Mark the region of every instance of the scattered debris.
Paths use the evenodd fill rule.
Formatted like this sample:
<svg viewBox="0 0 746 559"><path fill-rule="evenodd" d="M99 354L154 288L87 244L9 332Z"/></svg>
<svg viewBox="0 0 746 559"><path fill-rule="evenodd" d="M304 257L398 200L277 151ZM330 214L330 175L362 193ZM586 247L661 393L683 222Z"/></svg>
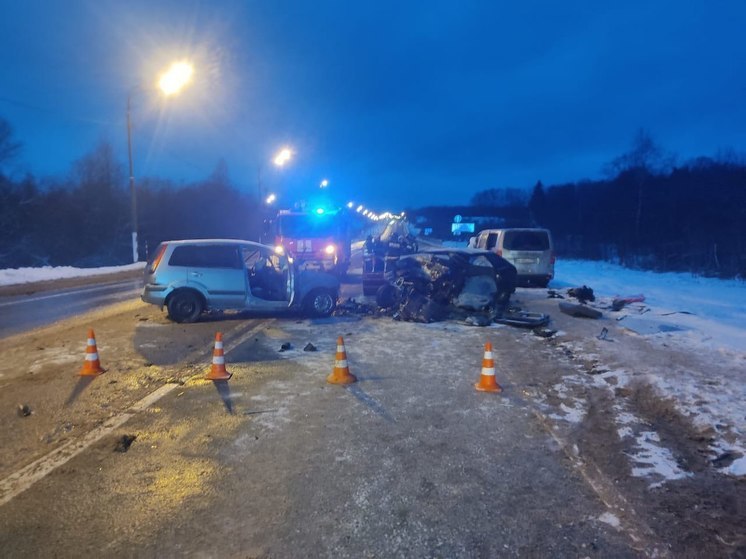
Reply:
<svg viewBox="0 0 746 559"><path fill-rule="evenodd" d="M376 306L371 304L361 303L352 298L348 298L346 301L337 305L334 311L334 316L357 315L372 315L376 314Z"/></svg>
<svg viewBox="0 0 746 559"><path fill-rule="evenodd" d="M132 443L137 437L137 435L129 435L125 434L120 437L114 449L115 452L120 452L122 453L127 452Z"/></svg>
<svg viewBox="0 0 746 559"><path fill-rule="evenodd" d="M565 299L563 298L565 297L555 290L551 289L547 291L547 298L554 298Z"/></svg>
<svg viewBox="0 0 746 559"><path fill-rule="evenodd" d="M544 326L549 323L550 317L549 315L540 313L534 313L511 308L500 316L495 318L494 322L507 325L534 329L540 327Z"/></svg>
<svg viewBox="0 0 746 559"><path fill-rule="evenodd" d="M596 337L597 339L605 341L614 341L610 338L608 338L608 329L605 327L603 327L600 333Z"/></svg>
<svg viewBox="0 0 746 559"><path fill-rule="evenodd" d="M583 304L589 301L595 301L595 297L592 288L583 285L582 287L576 288L570 288L567 292L568 296L578 299L579 302Z"/></svg>
<svg viewBox="0 0 746 559"><path fill-rule="evenodd" d="M543 327L542 327L532 329L533 334L539 337L546 338L550 338L555 335L558 331Z"/></svg>
<svg viewBox="0 0 746 559"><path fill-rule="evenodd" d="M248 411L244 412L244 415L253 415L265 413L270 413L278 411L277 409L269 409L265 410L260 410ZM254 438L258 440L258 436Z"/></svg>
<svg viewBox="0 0 746 559"><path fill-rule="evenodd" d="M293 349L293 347L291 343L290 342L286 342L282 344L280 350L278 351L282 352L287 351Z"/></svg>
<svg viewBox="0 0 746 559"><path fill-rule="evenodd" d="M310 342L306 344L306 345L303 349L303 351L310 352L314 352L318 351L316 347Z"/></svg>
<svg viewBox="0 0 746 559"><path fill-rule="evenodd" d="M27 417L31 415L32 415L33 411L32 410L28 404L19 404L17 408L17 413L19 417Z"/></svg>
<svg viewBox="0 0 746 559"><path fill-rule="evenodd" d="M641 302L645 301L645 296L641 294L636 295L625 297L618 297L614 298L611 305L611 309L616 312L621 310L628 304L636 302Z"/></svg>
<svg viewBox="0 0 746 559"><path fill-rule="evenodd" d="M719 469L729 467L736 460L743 456L741 453L732 451L726 451L711 461L714 467Z"/></svg>
<svg viewBox="0 0 746 559"><path fill-rule="evenodd" d="M464 321L467 325L484 327L490 325L492 321L490 317L483 315L470 315Z"/></svg>
<svg viewBox="0 0 746 559"><path fill-rule="evenodd" d="M576 304L562 301L558 304L561 312L574 317L580 317L597 319L602 317L602 313L596 309L595 309L583 304Z"/></svg>

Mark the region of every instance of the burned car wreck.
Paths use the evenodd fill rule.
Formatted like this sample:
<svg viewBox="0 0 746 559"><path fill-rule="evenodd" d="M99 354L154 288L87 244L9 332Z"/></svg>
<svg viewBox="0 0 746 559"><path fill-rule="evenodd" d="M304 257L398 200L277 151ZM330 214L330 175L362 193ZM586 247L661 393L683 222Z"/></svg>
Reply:
<svg viewBox="0 0 746 559"><path fill-rule="evenodd" d="M486 325L507 315L511 295L516 289L516 268L504 259L487 250L439 248L402 256L390 265L385 275L385 282L376 292L376 302L379 307L391 310L395 319L419 322L430 322L448 319L460 319L474 325Z"/></svg>

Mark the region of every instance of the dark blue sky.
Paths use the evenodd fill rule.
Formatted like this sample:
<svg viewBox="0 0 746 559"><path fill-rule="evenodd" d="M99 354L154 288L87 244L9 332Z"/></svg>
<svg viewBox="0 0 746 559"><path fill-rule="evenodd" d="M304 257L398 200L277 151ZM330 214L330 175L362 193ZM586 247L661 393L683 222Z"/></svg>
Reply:
<svg viewBox="0 0 746 559"><path fill-rule="evenodd" d="M24 147L15 172L30 171L38 176L61 175L102 139L111 142L124 165L126 161L125 103L132 87L136 176L157 176L187 181L207 177L222 156L236 185L254 192L260 164L264 182L288 200L327 177L339 198L361 201L380 211L412 205L465 203L479 190L497 187L531 187L539 179L548 184L599 176L602 165L627 149L637 129L644 126L662 146L684 160L695 155L711 155L723 148L746 149L746 3L737 0L592 2L402 1L221 1L3 0L0 34L0 114L9 120ZM151 88L158 71L175 58L192 58L196 71L191 89L165 103ZM271 167L271 155L285 143L296 149L296 159L281 172Z"/></svg>

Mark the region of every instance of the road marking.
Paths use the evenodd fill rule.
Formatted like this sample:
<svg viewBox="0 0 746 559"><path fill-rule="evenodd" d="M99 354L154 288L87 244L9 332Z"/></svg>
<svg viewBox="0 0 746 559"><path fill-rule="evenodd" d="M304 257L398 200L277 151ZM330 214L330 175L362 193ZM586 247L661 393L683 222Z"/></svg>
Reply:
<svg viewBox="0 0 746 559"><path fill-rule="evenodd" d="M139 280L129 280L131 281L113 283L87 288L81 288L54 294L50 295L43 295L35 297L24 298L19 300L4 302L0 303L0 307L36 302L49 299L68 296L114 288L115 287L127 285ZM134 289L130 291L140 291Z"/></svg>
<svg viewBox="0 0 746 559"><path fill-rule="evenodd" d="M5 504L46 476L58 467L64 464L110 433L121 426L138 413L145 410L173 390L181 386L175 383L163 385L134 404L126 411L105 421L102 425L94 429L79 439L69 441L46 455L17 471L0 482L0 506ZM226 346L225 353L230 352L275 320L269 319L263 321ZM194 352L190 355L197 357L198 352ZM201 373L191 378L200 378ZM200 349L199 354L204 353Z"/></svg>
<svg viewBox="0 0 746 559"><path fill-rule="evenodd" d="M78 440L69 441L53 451L11 475L0 482L0 506L5 504L43 478L55 469L79 454L93 444L119 427L135 415L148 407L180 385L174 384L168 384L161 387L132 406L129 410L107 420L99 427L91 431Z"/></svg>

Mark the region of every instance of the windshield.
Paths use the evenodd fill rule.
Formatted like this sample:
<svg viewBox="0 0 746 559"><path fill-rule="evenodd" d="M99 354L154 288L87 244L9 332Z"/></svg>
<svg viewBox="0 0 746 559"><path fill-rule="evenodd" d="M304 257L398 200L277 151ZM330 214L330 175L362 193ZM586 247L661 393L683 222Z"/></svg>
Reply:
<svg viewBox="0 0 746 559"><path fill-rule="evenodd" d="M338 235L339 231L338 225L332 216L314 215L283 215L278 217L277 221L279 234L284 237L291 238L316 237L328 237Z"/></svg>

